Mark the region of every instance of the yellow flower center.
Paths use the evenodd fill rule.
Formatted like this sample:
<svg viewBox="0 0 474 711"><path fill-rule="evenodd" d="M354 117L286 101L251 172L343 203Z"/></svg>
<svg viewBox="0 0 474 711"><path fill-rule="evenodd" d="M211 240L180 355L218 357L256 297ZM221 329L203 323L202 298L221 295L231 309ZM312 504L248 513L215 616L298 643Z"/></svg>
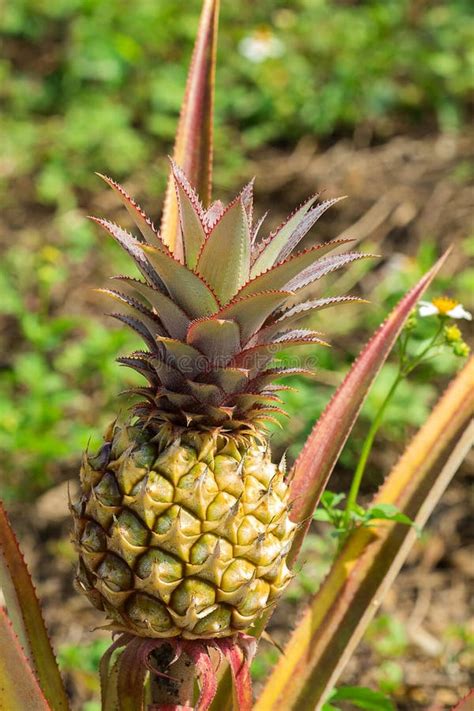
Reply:
<svg viewBox="0 0 474 711"><path fill-rule="evenodd" d="M273 36L271 30L263 25L255 31L253 36L257 41L266 43L271 41Z"/></svg>
<svg viewBox="0 0 474 711"><path fill-rule="evenodd" d="M437 308L440 315L446 315L460 303L454 299L442 296L432 299L432 304Z"/></svg>

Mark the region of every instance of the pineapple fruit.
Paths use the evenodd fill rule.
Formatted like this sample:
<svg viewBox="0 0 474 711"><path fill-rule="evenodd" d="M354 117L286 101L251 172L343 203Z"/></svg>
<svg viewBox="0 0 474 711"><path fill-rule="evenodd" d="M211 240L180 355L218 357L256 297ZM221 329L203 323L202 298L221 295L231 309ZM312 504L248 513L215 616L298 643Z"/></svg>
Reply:
<svg viewBox="0 0 474 711"><path fill-rule="evenodd" d="M285 561L297 526L290 518L290 503L284 468L273 463L264 427L280 412L277 380L305 370L271 365L276 352L284 347L323 343L316 332L301 327L300 322L318 310L354 299L350 297L316 298L296 304L301 291L325 275L365 255L354 253L326 255L349 240L328 242L294 253L299 242L335 199L318 203L314 195L263 241L257 238L261 224L253 220L253 184L248 184L226 208L219 200L205 210L180 167L171 165L179 207L181 239L171 253L150 220L120 185L102 175L128 210L137 227L137 237L108 221L95 220L116 240L136 264L143 278L115 277L114 288L103 290L126 310L113 315L138 333L145 347L118 361L143 375L148 385L132 390L140 398L126 423L114 423L105 435L105 443L95 456L85 453L81 470L82 496L72 505L75 541L79 554L77 585L95 607L105 611L113 629L144 637L201 639L223 637L248 629L279 598L292 576Z"/></svg>

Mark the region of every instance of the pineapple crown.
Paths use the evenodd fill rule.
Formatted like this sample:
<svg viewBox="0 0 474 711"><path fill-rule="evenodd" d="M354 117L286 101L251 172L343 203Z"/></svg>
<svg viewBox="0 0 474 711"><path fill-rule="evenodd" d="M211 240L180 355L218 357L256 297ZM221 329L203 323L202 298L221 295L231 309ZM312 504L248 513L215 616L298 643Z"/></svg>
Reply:
<svg viewBox="0 0 474 711"><path fill-rule="evenodd" d="M111 314L139 334L147 348L118 359L120 363L137 371L147 379L149 385L130 390L144 399L134 406L134 413L150 426L170 422L186 426L260 429L282 412L278 392L286 388L273 382L285 376L310 372L306 368L270 367L273 356L284 347L313 344L327 345L316 331L300 327L300 322L318 310L359 299L351 296L312 299L294 305L302 290L328 274L354 261L371 255L355 252L327 255L332 251L349 243L351 239L339 239L294 252L299 243L323 213L341 197L317 203L318 195L314 195L299 207L265 239L257 239L263 220L253 221L253 180L226 207L218 200L205 209L181 168L172 161L172 172L179 211L179 236L172 251L140 207L119 184L107 177L101 176L116 193L130 214L138 230L137 237L108 220L92 218L108 232L132 258L143 276L143 280L122 276L112 277L120 286L99 290L117 300L126 312Z"/></svg>

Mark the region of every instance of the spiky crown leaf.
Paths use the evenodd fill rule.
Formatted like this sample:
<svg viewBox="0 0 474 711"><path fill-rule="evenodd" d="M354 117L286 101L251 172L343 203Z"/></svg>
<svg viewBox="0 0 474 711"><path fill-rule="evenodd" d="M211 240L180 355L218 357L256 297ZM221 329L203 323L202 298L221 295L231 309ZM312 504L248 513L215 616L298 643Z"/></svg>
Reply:
<svg viewBox="0 0 474 711"><path fill-rule="evenodd" d="M313 196L266 238L257 243L255 234L262 224L253 222L253 181L226 207L219 200L205 210L182 170L173 162L172 169L179 209L181 254L173 253L164 243L152 222L121 186L101 175L118 195L135 222L138 232L137 238L110 221L94 218L134 260L144 281L119 276L120 288L100 290L116 300L128 311L111 314L139 333L147 349L119 359L121 363L137 371L147 379L148 386L132 390L146 399L134 407L135 414L150 424L168 421L188 425L260 428L280 410L273 380L295 373L293 368L269 368L275 352L284 347L312 344L327 345L315 331L292 326L319 309L358 299L351 297L312 300L288 307L300 290L354 260L372 255L357 253L326 255L351 240L334 240L291 254L322 213L336 200L314 205L317 198Z"/></svg>

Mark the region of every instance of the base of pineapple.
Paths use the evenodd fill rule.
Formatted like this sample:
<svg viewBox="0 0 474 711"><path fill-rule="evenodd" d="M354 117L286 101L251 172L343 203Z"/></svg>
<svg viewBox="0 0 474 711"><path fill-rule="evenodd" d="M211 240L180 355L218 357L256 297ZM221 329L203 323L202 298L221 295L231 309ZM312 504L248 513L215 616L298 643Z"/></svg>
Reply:
<svg viewBox="0 0 474 711"><path fill-rule="evenodd" d="M113 629L144 637L198 639L230 636L247 629L279 598L291 578L286 561L296 526L288 517L288 490L283 471L272 463L269 447L263 436L253 430L232 432L178 428L166 423L152 430L138 424L110 427L104 445L95 456L84 455L81 471L82 496L72 507L75 525L74 539L80 558L76 582L94 606L106 612Z"/></svg>

